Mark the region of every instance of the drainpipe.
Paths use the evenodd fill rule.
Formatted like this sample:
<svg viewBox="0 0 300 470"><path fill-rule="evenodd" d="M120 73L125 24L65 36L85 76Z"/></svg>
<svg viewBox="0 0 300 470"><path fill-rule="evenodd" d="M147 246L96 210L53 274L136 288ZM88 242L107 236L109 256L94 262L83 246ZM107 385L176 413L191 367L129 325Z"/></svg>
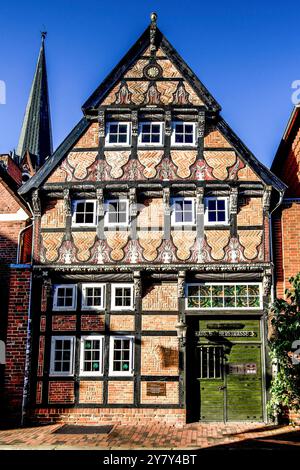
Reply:
<svg viewBox="0 0 300 470"><path fill-rule="evenodd" d="M29 376L30 367L31 351L31 324L32 320L31 315L31 309L32 287L32 273L30 279L29 293L28 316L27 330L26 341L25 364L24 371L24 378L22 399L21 414L21 426L23 426L25 418L27 402L28 398ZM25 228L26 229L30 227L34 227L34 215L31 207L29 203L28 204L32 217L32 222L29 226ZM31 257L31 265L32 267L33 255L32 257L33 251L34 236L32 236ZM19 237L24 231L24 229L19 233ZM16 262L19 262L18 258Z"/></svg>
<svg viewBox="0 0 300 470"><path fill-rule="evenodd" d="M272 215L278 208L282 203L285 191L285 190L281 191L280 190L280 195L279 200L277 204L269 214L269 241L270 239L269 245L270 253L272 268L272 273L271 294L271 304L274 302L275 298L275 281L274 264L273 249L272 228ZM275 360L272 364L272 377L276 376L278 372L278 364L276 358ZM278 422L278 414L279 413L275 412L275 423L277 426Z"/></svg>

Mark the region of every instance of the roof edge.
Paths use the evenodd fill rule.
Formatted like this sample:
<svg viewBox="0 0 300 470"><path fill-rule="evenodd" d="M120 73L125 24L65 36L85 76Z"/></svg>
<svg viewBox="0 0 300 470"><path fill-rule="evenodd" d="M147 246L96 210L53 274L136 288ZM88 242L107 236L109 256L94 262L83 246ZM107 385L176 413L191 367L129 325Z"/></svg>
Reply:
<svg viewBox="0 0 300 470"><path fill-rule="evenodd" d="M82 134L88 127L91 123L84 116L76 125L52 155L52 156L48 158L42 167L37 171L35 175L31 177L28 181L21 186L18 192L21 195L25 195L30 191L36 189L41 186L41 185L48 176L54 169L61 159L70 149Z"/></svg>

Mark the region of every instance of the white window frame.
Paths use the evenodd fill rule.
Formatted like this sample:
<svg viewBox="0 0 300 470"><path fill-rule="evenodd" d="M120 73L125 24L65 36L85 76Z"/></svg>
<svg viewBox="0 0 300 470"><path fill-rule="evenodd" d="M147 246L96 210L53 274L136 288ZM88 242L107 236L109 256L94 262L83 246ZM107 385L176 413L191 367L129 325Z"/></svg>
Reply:
<svg viewBox="0 0 300 470"><path fill-rule="evenodd" d="M130 122L116 121L115 122L111 121L112 122L107 122L106 126L105 145L105 146L110 147L130 146L131 144L131 124ZM127 137L126 142L114 143L109 142L110 129L111 125L126 125L127 127Z"/></svg>
<svg viewBox="0 0 300 470"><path fill-rule="evenodd" d="M171 144L173 146L179 147L186 146L195 147L197 142L196 137L196 124L195 122L183 121L173 121L172 124ZM191 125L193 128L193 141L192 143L188 143L182 142L184 143L176 142L175 139L176 135L175 128L176 130L176 125L183 125L183 126L187 125Z"/></svg>
<svg viewBox="0 0 300 470"><path fill-rule="evenodd" d="M74 200L72 203L72 226L77 227L95 227L97 224L97 200L93 199L82 199L80 200ZM76 222L76 211L78 204L83 202L88 203L93 203L94 207L93 216L93 222L91 223L80 223Z"/></svg>
<svg viewBox="0 0 300 470"><path fill-rule="evenodd" d="M215 196L217 197L205 197L204 200L205 211L204 212L204 224L209 226L222 225L229 225L229 198L225 196L226 197L221 196L223 197ZM225 221L209 221L208 218L208 201L210 201L211 200L224 200L225 202Z"/></svg>
<svg viewBox="0 0 300 470"><path fill-rule="evenodd" d="M104 336L102 335L84 335L86 336L81 336L80 341L80 376L102 376L103 374L103 360L104 356L103 352L104 344ZM99 364L100 362L100 367L99 371L84 371L84 341L86 340L99 340L100 342L100 357Z"/></svg>
<svg viewBox="0 0 300 470"><path fill-rule="evenodd" d="M218 310L230 310L234 311L243 310L243 311L248 310L253 310L255 311L263 309L262 294L262 283L258 282L209 282L205 283L187 283L185 290L185 306L186 310L199 310L203 311ZM259 285L259 289L260 307L211 307L207 308L195 307L188 307L188 286L200 286L202 285L215 286L220 285L224 286L249 285Z"/></svg>
<svg viewBox="0 0 300 470"><path fill-rule="evenodd" d="M74 367L75 345L75 336L70 335L66 336L61 336L57 335L55 336L51 336L51 345L50 364L50 368L49 375L52 376L74 376ZM56 350L55 345L57 340L70 340L71 342L70 359L70 365L69 372L65 371L55 371L54 369L55 357L55 352Z"/></svg>
<svg viewBox="0 0 300 470"><path fill-rule="evenodd" d="M176 226L182 226L187 225L194 226L196 222L195 210L196 206L195 201L196 203L195 198L191 197L175 197L171 199L171 225ZM193 220L190 222L176 222L176 216L175 218L176 213L175 209L175 205L179 200L179 202L186 201L190 201L192 202L192 206Z"/></svg>
<svg viewBox="0 0 300 470"><path fill-rule="evenodd" d="M55 311L74 311L76 310L77 296L77 285L75 284L55 284L54 286L53 299L53 305L52 310ZM72 301L72 305L70 306L59 306L57 305L58 291L59 288L72 288L73 290Z"/></svg>
<svg viewBox="0 0 300 470"><path fill-rule="evenodd" d="M164 123L162 122L148 121L144 121L139 123L138 142L138 146L148 147L149 146L153 147L158 146L163 146L164 144L164 136L163 132L164 128ZM142 126L145 125L159 125L160 127L160 141L158 142L142 142Z"/></svg>
<svg viewBox="0 0 300 470"><path fill-rule="evenodd" d="M105 214L104 218L105 226L108 227L125 227L129 225L129 200L127 199L119 199L115 198L117 199L112 199L106 200L104 204L105 208ZM126 222L109 222L109 212L108 208L110 203L114 203L115 202L124 203L125 201L126 205Z"/></svg>
<svg viewBox="0 0 300 470"><path fill-rule="evenodd" d="M82 293L81 310L85 311L98 310L103 310L105 307L105 284L101 283L82 283ZM101 305L97 306L91 306L85 305L86 293L86 289L88 288L101 288L101 294L102 300Z"/></svg>
<svg viewBox="0 0 300 470"><path fill-rule="evenodd" d="M133 284L125 283L112 283L111 286L111 310L133 310L134 308L134 288ZM115 292L117 288L130 288L131 290L131 305L129 306L116 306L115 301Z"/></svg>
<svg viewBox="0 0 300 470"><path fill-rule="evenodd" d="M116 335L110 337L109 356L109 376L132 376L134 372L134 336L124 335ZM128 371L114 371L113 368L114 360L113 362L114 356L114 340L116 339L125 340L129 340L130 342L130 356L129 360L130 364L130 367Z"/></svg>

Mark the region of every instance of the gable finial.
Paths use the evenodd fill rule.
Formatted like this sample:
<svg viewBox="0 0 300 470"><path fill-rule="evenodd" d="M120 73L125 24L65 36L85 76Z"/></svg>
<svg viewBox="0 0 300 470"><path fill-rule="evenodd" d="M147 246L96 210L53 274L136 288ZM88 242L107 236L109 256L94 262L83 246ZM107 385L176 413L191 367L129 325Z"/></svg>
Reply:
<svg viewBox="0 0 300 470"><path fill-rule="evenodd" d="M153 12L150 16L151 20L150 31L150 51L154 53L155 53L156 49L155 42L156 29L157 25L156 23L157 19L157 13Z"/></svg>

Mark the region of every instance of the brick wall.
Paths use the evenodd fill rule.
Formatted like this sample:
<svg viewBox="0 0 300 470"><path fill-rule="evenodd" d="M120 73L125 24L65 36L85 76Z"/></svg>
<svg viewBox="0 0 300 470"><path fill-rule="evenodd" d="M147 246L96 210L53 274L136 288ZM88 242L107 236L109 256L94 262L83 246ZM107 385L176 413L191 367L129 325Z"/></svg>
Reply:
<svg viewBox="0 0 300 470"><path fill-rule="evenodd" d="M89 424L118 424L131 425L149 423L164 423L175 426L182 426L186 421L186 410L178 408L173 409L145 408L128 408L124 407L114 408L78 408L73 409L60 407L59 409L50 407L51 408L37 408L31 411L29 416L31 421L35 422L48 424L53 423L63 423L82 424L83 422Z"/></svg>
<svg viewBox="0 0 300 470"><path fill-rule="evenodd" d="M148 311L160 311L158 310L167 311L174 311L178 310L177 285L176 283L164 283L160 284L154 285L147 287L143 295L142 304L142 309Z"/></svg>
<svg viewBox="0 0 300 470"><path fill-rule="evenodd" d="M276 269L276 286L277 296L284 297L284 290L290 287L289 278L297 274L300 270L300 204L296 202L283 205L281 211L277 213L273 220L274 258Z"/></svg>
<svg viewBox="0 0 300 470"><path fill-rule="evenodd" d="M169 330L174 330L175 332L175 326L178 321L178 316L176 315L151 315L147 314L149 315L143 315L142 318L142 330L162 331L164 330L168 331Z"/></svg>
<svg viewBox="0 0 300 470"><path fill-rule="evenodd" d="M84 331L103 331L104 329L104 315L81 315L81 330Z"/></svg>
<svg viewBox="0 0 300 470"><path fill-rule="evenodd" d="M74 384L72 380L72 382L66 381L52 381L50 382L49 383L49 396L48 394L49 399L49 403L74 403L75 399L74 388Z"/></svg>
<svg viewBox="0 0 300 470"><path fill-rule="evenodd" d="M103 399L103 384L101 381L83 380L80 382L79 389L79 402L82 403L93 403L97 404L102 403Z"/></svg>
<svg viewBox="0 0 300 470"><path fill-rule="evenodd" d="M76 330L76 315L53 315L52 320L52 330L55 331L72 331Z"/></svg>
<svg viewBox="0 0 300 470"><path fill-rule="evenodd" d="M134 331L135 325L135 319L134 315L120 315L114 314L110 316L110 330L113 331Z"/></svg>
<svg viewBox="0 0 300 470"><path fill-rule="evenodd" d="M44 208L42 217L41 218L41 228L65 228L65 223L64 200L48 200Z"/></svg>
<svg viewBox="0 0 300 470"><path fill-rule="evenodd" d="M141 375L178 375L179 371L179 363L178 340L176 336L143 336L141 342Z"/></svg>
<svg viewBox="0 0 300 470"><path fill-rule="evenodd" d="M8 410L11 410L20 417L21 410L24 380L25 361L26 349L27 335L29 300L31 272L29 269L19 268L10 269L9 278L8 307L7 336L6 343L5 387L5 396Z"/></svg>
<svg viewBox="0 0 300 470"><path fill-rule="evenodd" d="M18 241L18 237L21 229L25 227L25 222L21 222L0 222L0 263L16 263L17 257Z"/></svg>
<svg viewBox="0 0 300 470"><path fill-rule="evenodd" d="M132 404L134 400L134 385L133 381L118 381L110 380L108 384L108 403L113 404Z"/></svg>

